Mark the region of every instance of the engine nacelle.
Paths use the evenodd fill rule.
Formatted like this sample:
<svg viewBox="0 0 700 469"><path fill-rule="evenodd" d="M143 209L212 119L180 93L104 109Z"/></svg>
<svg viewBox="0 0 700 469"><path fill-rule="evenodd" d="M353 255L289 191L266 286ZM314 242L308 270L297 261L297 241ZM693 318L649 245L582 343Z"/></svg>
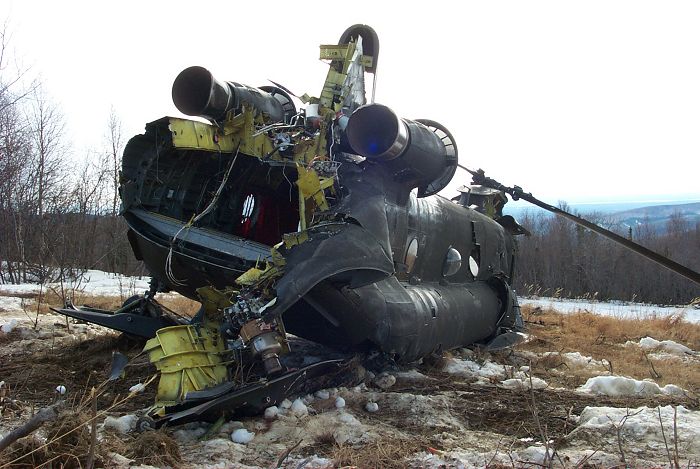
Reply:
<svg viewBox="0 0 700 469"><path fill-rule="evenodd" d="M229 111L240 111L244 105L253 107L259 112L266 114L271 122L282 122L285 116L283 105L278 98L260 89L233 82L222 82L218 80L205 68L198 66L193 66L182 71L174 81L172 89L172 98L175 105L182 113L192 116L200 116L215 122L223 120Z"/></svg>
<svg viewBox="0 0 700 469"><path fill-rule="evenodd" d="M347 125L346 134L349 144L356 153L368 159L388 165L394 173L395 179L412 188L418 187L418 196L422 197L435 194L448 184L455 172L457 165L457 149L452 135L440 123L424 120L414 121L400 118L388 107L378 104L368 104L357 109L351 116Z"/></svg>

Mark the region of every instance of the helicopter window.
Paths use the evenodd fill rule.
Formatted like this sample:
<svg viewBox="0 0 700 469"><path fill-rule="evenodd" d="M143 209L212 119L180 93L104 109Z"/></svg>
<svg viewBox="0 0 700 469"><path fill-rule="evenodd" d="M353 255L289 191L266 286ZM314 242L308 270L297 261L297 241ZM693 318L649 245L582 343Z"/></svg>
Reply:
<svg viewBox="0 0 700 469"><path fill-rule="evenodd" d="M417 258L418 246L418 242L417 238L413 238L410 242L408 248L406 252L404 263L406 267L406 272L408 273L412 272Z"/></svg>
<svg viewBox="0 0 700 469"><path fill-rule="evenodd" d="M471 273L473 277L477 277L478 275L479 269L479 265L477 260L473 256L469 256L469 268Z"/></svg>
<svg viewBox="0 0 700 469"><path fill-rule="evenodd" d="M255 197L253 194L249 194L244 201L241 216L241 224L245 223L249 221L254 209L255 205Z"/></svg>
<svg viewBox="0 0 700 469"><path fill-rule="evenodd" d="M459 270L462 263L462 259L460 253L454 248L450 247L445 258L443 266L443 276L450 276L456 274Z"/></svg>

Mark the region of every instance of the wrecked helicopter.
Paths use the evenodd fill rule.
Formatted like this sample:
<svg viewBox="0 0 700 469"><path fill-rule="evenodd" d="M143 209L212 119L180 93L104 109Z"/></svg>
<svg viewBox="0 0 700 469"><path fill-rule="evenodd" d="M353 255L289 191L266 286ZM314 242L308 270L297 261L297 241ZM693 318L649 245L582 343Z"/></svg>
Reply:
<svg viewBox="0 0 700 469"><path fill-rule="evenodd" d="M320 47L320 59L328 62L329 71L319 97L297 96L279 84L257 87L218 80L203 66L184 69L171 87L174 104L183 114L205 118L208 122L166 116L147 125L145 133L131 138L123 153L120 192L131 248L152 274L151 288L145 295L128 300L118 312L68 305L60 313L148 339L145 350L161 374L156 405L148 411L151 426L219 416L222 412L247 408L258 410L278 402L318 376L333 373L344 365L341 359L291 366L284 360L290 349L289 334L342 350L379 352L392 361L411 361L433 353L475 343L492 348L510 347L520 339L522 320L512 284L515 267L515 237L527 232L502 210L508 197L537 200L519 188L508 188L474 170L474 185L464 186L452 201L436 194L448 185L459 166L457 146L452 134L437 121L404 119L382 104L367 102L365 86L378 67L379 41L372 27L356 24L345 31L337 44ZM192 319L168 314L154 299L159 292L175 291L203 305Z"/></svg>

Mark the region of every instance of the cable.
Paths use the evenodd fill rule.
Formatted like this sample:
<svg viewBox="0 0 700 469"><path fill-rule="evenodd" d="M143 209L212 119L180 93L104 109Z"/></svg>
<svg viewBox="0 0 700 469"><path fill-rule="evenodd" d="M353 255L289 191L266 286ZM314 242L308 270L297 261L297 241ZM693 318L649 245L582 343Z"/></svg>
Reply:
<svg viewBox="0 0 700 469"><path fill-rule="evenodd" d="M168 254L166 258L165 271L166 276L171 283L178 286L183 286L186 280L181 280L176 278L172 270L172 259L175 242L182 231L188 229L212 211L216 204L227 182L233 167L239 154L240 142L238 143L235 155L225 173L221 183L218 188L211 201L203 211L197 215L192 217L189 222L181 227L173 237L170 243Z"/></svg>

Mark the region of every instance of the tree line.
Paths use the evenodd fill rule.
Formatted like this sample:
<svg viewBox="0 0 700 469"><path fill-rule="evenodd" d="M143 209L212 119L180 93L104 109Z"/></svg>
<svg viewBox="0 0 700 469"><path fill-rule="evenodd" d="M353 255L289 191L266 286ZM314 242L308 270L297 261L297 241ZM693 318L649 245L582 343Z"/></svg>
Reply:
<svg viewBox="0 0 700 469"><path fill-rule="evenodd" d="M531 236L519 236L515 287L520 294L577 298L614 299L665 304L687 304L695 298L700 297L700 287L689 280L593 232L560 217L549 215L544 211L527 211L523 213L518 221L531 232ZM700 223L692 224L679 213L673 214L666 223L665 230L656 230L648 223L643 222L633 227L622 225L610 217L597 213L582 215L586 219L615 232L696 271L700 271ZM571 212L570 208L563 202L559 207Z"/></svg>
<svg viewBox="0 0 700 469"><path fill-rule="evenodd" d="M7 283L56 281L82 270L92 268L116 272L137 272L139 268L126 241L126 225L118 215L119 205L118 193L119 171L123 141L120 122L114 110L106 117L104 142L101 149L84 151L82 156L77 155L67 138L64 116L58 106L46 93L40 81L28 79L28 70L17 66L10 58L9 34L5 28L0 33L0 282Z"/></svg>
<svg viewBox="0 0 700 469"><path fill-rule="evenodd" d="M113 110L105 120L105 133L101 149L85 150L80 158L66 137L65 122L59 107L45 94L40 81L27 82L27 70L15 67L9 59L7 30L0 29L0 283L40 282L57 281L90 268L133 275L145 273L143 266L135 260L127 241L125 221L119 215L119 174L124 143L119 119ZM540 212L526 212L520 221L533 235L519 238L516 282L518 293L568 297L587 297L669 303L686 303L700 295L700 289L691 282L567 220ZM595 213L587 218L691 268L700 271L700 224L691 227L680 215L671 217L663 235L643 224L629 230Z"/></svg>

